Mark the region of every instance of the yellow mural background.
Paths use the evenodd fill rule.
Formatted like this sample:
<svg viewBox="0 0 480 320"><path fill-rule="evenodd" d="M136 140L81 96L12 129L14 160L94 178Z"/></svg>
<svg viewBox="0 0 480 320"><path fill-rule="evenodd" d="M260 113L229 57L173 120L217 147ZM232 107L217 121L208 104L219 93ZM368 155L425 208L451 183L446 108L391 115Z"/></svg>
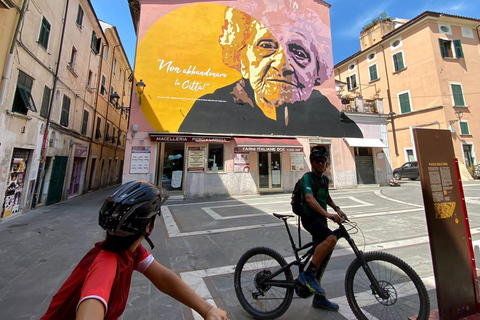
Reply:
<svg viewBox="0 0 480 320"><path fill-rule="evenodd" d="M145 117L154 129L161 132L177 132L184 118L196 100L202 96L234 82L242 77L239 72L224 65L222 61L222 51L218 41L224 21L224 15L227 7L219 4L199 4L189 5L173 11L158 20L147 32L138 46L135 67L135 75L136 81L142 79L147 86L141 101L141 108ZM213 73L225 73L228 77L211 77L196 75L187 75L182 72L189 69L195 67L196 71L206 71L210 68ZM159 71L160 62L157 60L162 60L166 63L172 61L171 66L179 69L180 73L173 71L166 72L167 65ZM204 86L204 90L194 90L181 88L187 84L193 85L194 89Z"/></svg>

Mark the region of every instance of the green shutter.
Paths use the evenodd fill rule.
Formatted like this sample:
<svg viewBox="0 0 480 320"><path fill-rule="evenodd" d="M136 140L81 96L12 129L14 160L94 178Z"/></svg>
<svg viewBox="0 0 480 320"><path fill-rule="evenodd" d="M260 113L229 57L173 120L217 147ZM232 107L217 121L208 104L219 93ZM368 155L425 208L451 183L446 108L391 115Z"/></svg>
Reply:
<svg viewBox="0 0 480 320"><path fill-rule="evenodd" d="M82 128L81 133L84 135L86 135L87 131L88 121L89 115L88 111L84 110L83 117Z"/></svg>
<svg viewBox="0 0 480 320"><path fill-rule="evenodd" d="M439 39L439 44L442 57L447 57L447 53L445 47L444 41L443 39Z"/></svg>
<svg viewBox="0 0 480 320"><path fill-rule="evenodd" d="M347 89L350 90L352 89L350 79L350 77L347 77Z"/></svg>
<svg viewBox="0 0 480 320"><path fill-rule="evenodd" d="M40 116L44 117L42 118L47 118L48 116L48 112L50 101L51 90L49 87L45 86L43 95L41 108L40 112Z"/></svg>
<svg viewBox="0 0 480 320"><path fill-rule="evenodd" d="M461 41L459 40L453 40L455 50L456 58L464 58L463 50L462 48Z"/></svg>
<svg viewBox="0 0 480 320"><path fill-rule="evenodd" d="M453 94L454 101L454 105L457 106L465 106L464 98L463 97L462 87L459 85L453 84L451 85Z"/></svg>
<svg viewBox="0 0 480 320"><path fill-rule="evenodd" d="M42 19L42 23L38 41L41 46L45 49L48 47L49 35L51 27L50 23L44 18Z"/></svg>
<svg viewBox="0 0 480 320"><path fill-rule="evenodd" d="M460 122L460 127L462 136L463 135L468 135L470 134L469 131L468 123L466 122Z"/></svg>
<svg viewBox="0 0 480 320"><path fill-rule="evenodd" d="M393 57L394 61L395 71L399 71L404 69L405 68L403 58L403 53L401 52L397 52Z"/></svg>
<svg viewBox="0 0 480 320"><path fill-rule="evenodd" d="M404 93L399 95L400 104L401 114L411 112L411 108L410 104L409 95L408 93Z"/></svg>
<svg viewBox="0 0 480 320"><path fill-rule="evenodd" d="M351 76L352 78L352 88L356 88L357 86L356 80L356 76L355 74Z"/></svg>
<svg viewBox="0 0 480 320"><path fill-rule="evenodd" d="M373 81L378 79L377 68L377 66L375 65L373 65L369 67L370 79L370 81Z"/></svg>
<svg viewBox="0 0 480 320"><path fill-rule="evenodd" d="M76 21L77 25L81 27L82 25L84 12L81 6L79 5L77 14L77 18Z"/></svg>
<svg viewBox="0 0 480 320"><path fill-rule="evenodd" d="M68 127L69 117L70 99L68 96L64 95L63 99L61 116L60 123L62 125L66 127Z"/></svg>

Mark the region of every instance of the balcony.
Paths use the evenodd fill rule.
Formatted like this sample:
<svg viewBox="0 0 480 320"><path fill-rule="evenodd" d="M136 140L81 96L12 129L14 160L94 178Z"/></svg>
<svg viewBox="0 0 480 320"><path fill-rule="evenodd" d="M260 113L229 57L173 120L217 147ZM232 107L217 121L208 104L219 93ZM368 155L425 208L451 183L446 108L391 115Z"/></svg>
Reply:
<svg viewBox="0 0 480 320"><path fill-rule="evenodd" d="M342 102L342 111L348 113L355 113L376 114L384 114L383 98L369 99L364 99L360 96L358 96L353 98L349 97L345 97L341 98Z"/></svg>

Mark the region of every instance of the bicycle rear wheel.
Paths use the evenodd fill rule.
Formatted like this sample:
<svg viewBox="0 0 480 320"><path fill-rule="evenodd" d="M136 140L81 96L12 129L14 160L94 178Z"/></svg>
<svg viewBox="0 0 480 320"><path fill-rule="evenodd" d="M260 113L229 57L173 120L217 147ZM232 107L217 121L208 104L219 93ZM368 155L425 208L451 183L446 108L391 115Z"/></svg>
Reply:
<svg viewBox="0 0 480 320"><path fill-rule="evenodd" d="M380 252L365 253L363 257L381 287L388 297L387 299L382 299L378 294L374 292L372 285L365 272L359 259L354 260L349 267L346 274L345 284L346 296L351 309L358 319L407 319L411 316L421 320L429 318L430 308L430 303L427 291L422 281L416 272L405 262L399 258L387 253Z"/></svg>
<svg viewBox="0 0 480 320"><path fill-rule="evenodd" d="M288 288L266 285L262 282L265 278L279 270L288 263L285 260L279 253L272 249L264 247L256 247L248 251L242 255L235 268L234 281L235 292L240 303L245 310L256 319L274 319L280 317L289 307L293 298L293 286ZM286 269L270 280L293 284L293 277L290 269Z"/></svg>

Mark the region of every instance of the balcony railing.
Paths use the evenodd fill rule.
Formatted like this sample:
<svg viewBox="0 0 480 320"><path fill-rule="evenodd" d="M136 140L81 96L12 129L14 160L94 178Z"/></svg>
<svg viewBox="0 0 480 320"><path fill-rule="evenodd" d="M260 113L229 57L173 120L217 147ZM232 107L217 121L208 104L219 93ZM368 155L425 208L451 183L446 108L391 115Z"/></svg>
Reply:
<svg viewBox="0 0 480 320"><path fill-rule="evenodd" d="M344 112L358 113L384 114L383 98L371 99L364 99L361 97L356 97L354 98L342 98L342 108Z"/></svg>

